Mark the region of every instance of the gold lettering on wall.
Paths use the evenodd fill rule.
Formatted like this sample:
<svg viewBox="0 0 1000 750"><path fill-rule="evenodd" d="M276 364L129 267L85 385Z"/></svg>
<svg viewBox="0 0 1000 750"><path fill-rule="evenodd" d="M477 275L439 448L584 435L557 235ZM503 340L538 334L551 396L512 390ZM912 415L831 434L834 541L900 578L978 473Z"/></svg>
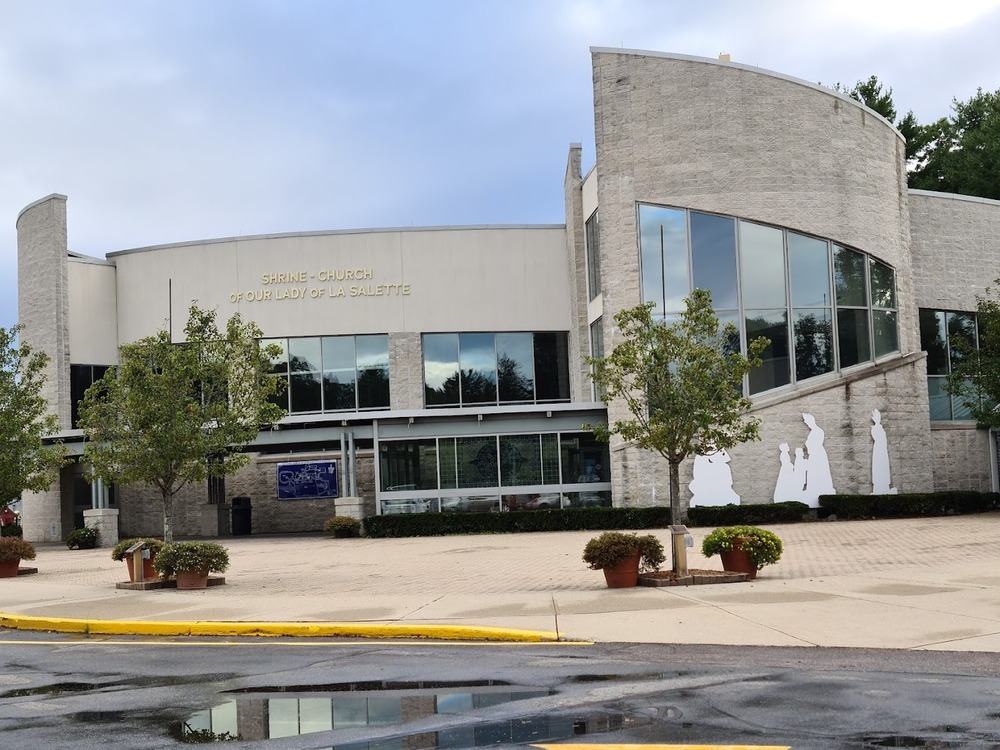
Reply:
<svg viewBox="0 0 1000 750"><path fill-rule="evenodd" d="M411 285L400 281L340 284L331 282L375 282L374 268L366 267L323 268L313 272L305 270L288 270L260 273L258 286L230 292L229 299L230 303L245 302L261 302L295 300L382 297L401 297L411 295Z"/></svg>

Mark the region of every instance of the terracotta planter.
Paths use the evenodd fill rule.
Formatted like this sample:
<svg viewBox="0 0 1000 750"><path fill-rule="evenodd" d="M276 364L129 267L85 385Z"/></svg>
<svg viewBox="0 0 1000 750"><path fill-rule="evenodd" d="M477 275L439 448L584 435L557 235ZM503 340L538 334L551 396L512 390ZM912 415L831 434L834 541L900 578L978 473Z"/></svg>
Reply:
<svg viewBox="0 0 1000 750"><path fill-rule="evenodd" d="M636 587L638 582L640 557L640 553L637 549L634 554L612 567L603 568L603 570L608 588L615 588Z"/></svg>
<svg viewBox="0 0 1000 750"><path fill-rule="evenodd" d="M177 589L183 590L200 589L207 588L208 576L208 572L194 571L179 571L176 575L176 579Z"/></svg>
<svg viewBox="0 0 1000 750"><path fill-rule="evenodd" d="M19 567L20 559L15 559L17 560L0 561L0 578L13 577L17 577Z"/></svg>
<svg viewBox="0 0 1000 750"><path fill-rule="evenodd" d="M756 566L751 560L749 553L743 550L739 539L734 540L733 551L725 552L720 552L720 555L724 570L732 572L745 573L749 580L755 580L758 571Z"/></svg>
<svg viewBox="0 0 1000 750"><path fill-rule="evenodd" d="M159 575L153 566L153 555L152 557L143 559L143 581L149 581L158 579ZM135 582L136 580L132 555L126 555L124 559L127 566L130 581Z"/></svg>

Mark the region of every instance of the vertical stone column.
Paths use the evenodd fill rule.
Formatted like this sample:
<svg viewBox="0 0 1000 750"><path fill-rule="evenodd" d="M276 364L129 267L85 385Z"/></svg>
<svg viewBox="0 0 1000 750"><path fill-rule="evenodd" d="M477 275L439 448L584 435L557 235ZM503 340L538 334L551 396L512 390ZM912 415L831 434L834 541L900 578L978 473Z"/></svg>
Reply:
<svg viewBox="0 0 1000 750"><path fill-rule="evenodd" d="M48 401L52 412L56 414L61 431L71 427L70 363L68 321L68 257L66 207L66 195L53 194L31 204L21 211L16 222L18 241L18 309L21 340L49 356L44 388L42 394ZM62 535L60 483L57 479L48 492L23 494L25 538L35 541L59 541Z"/></svg>
<svg viewBox="0 0 1000 750"><path fill-rule="evenodd" d="M119 513L118 509L106 508L97 508L83 511L85 526L97 529L99 535L98 540L98 546L104 548L114 547L119 542L118 527L118 519Z"/></svg>
<svg viewBox="0 0 1000 750"><path fill-rule="evenodd" d="M588 311L588 295L585 238L585 218L583 214L582 181L582 145L570 144L564 181L566 240L570 276L569 283L571 307L571 326L569 334L569 350L571 399L575 402L592 402L592 387L588 375L589 369L582 359L590 354Z"/></svg>

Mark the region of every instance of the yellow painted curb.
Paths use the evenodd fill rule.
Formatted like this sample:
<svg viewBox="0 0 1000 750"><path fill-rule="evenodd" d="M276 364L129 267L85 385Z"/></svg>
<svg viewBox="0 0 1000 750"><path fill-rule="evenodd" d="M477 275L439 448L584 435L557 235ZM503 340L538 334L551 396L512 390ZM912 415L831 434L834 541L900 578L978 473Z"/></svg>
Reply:
<svg viewBox="0 0 1000 750"><path fill-rule="evenodd" d="M0 628L74 633L116 635L189 636L334 637L393 639L420 639L458 641L486 641L530 643L559 642L558 633L544 631L533 631L488 627L448 625L374 624L311 622L126 621L110 620L93 620L39 617L0 613Z"/></svg>

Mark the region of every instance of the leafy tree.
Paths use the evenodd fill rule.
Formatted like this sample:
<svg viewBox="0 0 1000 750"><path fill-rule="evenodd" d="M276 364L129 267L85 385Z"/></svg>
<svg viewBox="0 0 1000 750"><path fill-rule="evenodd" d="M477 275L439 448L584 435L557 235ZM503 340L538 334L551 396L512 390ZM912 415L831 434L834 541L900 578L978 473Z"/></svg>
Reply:
<svg viewBox="0 0 1000 750"><path fill-rule="evenodd" d="M770 342L762 336L749 343L747 357L731 347L731 340L739 335L733 323L722 327L713 309L710 292L698 288L685 301L686 309L678 321L670 326L652 316L652 302L624 310L615 315L615 323L623 339L606 358L587 358L592 367L591 378L605 394L605 401L623 400L632 418L618 420L607 426L593 426L596 436L607 441L613 433L639 447L659 453L669 464L671 516L673 523L681 523L684 517L680 501L679 466L686 457L731 448L737 444L758 439L759 420L745 416L753 402L742 394L744 376L761 363L760 355Z"/></svg>
<svg viewBox="0 0 1000 750"><path fill-rule="evenodd" d="M1000 429L1000 411L996 408L1000 401L1000 278L986 289L985 295L977 296L978 347L970 318L955 318L949 328L949 339L952 356L951 361L951 372L946 379L945 388L950 394L959 398L969 410L979 426Z"/></svg>
<svg viewBox="0 0 1000 750"><path fill-rule="evenodd" d="M120 364L110 370L86 392L80 411L80 425L88 438L84 454L92 475L120 484L142 484L157 488L161 493L164 541L172 541L172 498L186 484L230 475L250 461L242 449L257 436L259 427L281 419L284 411L269 400L278 388L277 379L268 377L271 357L281 354L277 346L261 347L258 340L263 334L257 326L234 314L221 331L217 325L215 312L191 306L183 343L173 343L167 330L120 347Z"/></svg>
<svg viewBox="0 0 1000 750"><path fill-rule="evenodd" d="M892 97L892 88L884 88L877 76L873 75L866 81L858 81L852 89L848 90L839 83L834 86L836 90L862 103L882 116L891 123L895 122L897 113Z"/></svg>
<svg viewBox="0 0 1000 750"><path fill-rule="evenodd" d="M49 360L43 352L34 351L28 344L18 341L19 326L8 329L0 327L0 510L24 491L41 492L48 489L55 477L55 473L65 460L62 445L45 446L43 437L58 432L58 418L49 412L48 401L40 394L45 382L45 368Z"/></svg>

